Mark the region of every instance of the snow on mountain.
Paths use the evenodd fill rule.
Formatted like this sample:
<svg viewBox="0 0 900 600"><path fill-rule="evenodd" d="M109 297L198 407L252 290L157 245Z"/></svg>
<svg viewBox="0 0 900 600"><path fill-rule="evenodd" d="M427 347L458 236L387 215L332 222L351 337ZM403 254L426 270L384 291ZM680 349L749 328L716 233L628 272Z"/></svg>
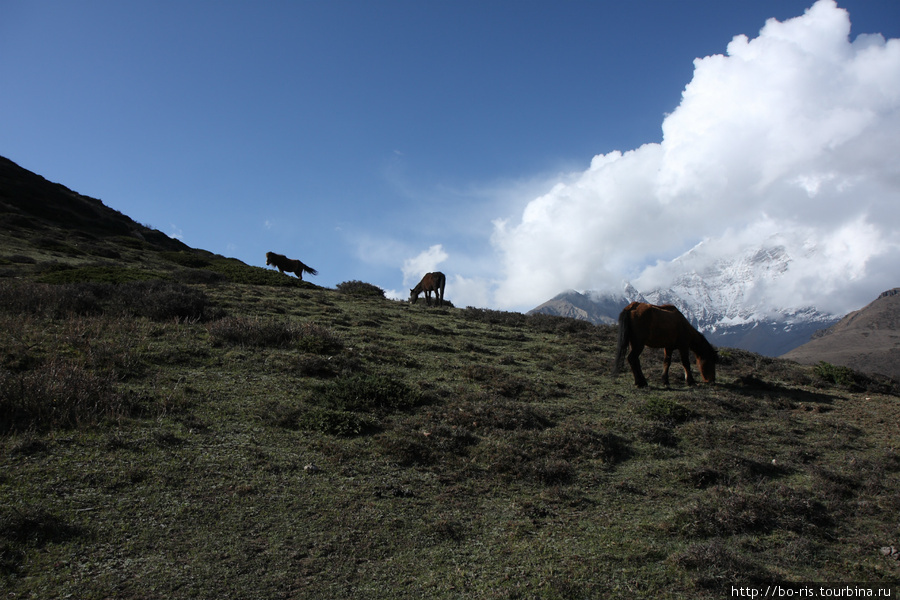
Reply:
<svg viewBox="0 0 900 600"><path fill-rule="evenodd" d="M656 304L673 304L716 345L741 348L776 357L807 342L815 332L836 323L840 316L821 312L810 306L780 306L770 300L782 277L789 271L793 259L790 249L773 238L768 245L726 257L700 261L697 256L705 251L701 244L668 265L675 272L680 272L667 287L640 291L627 281L620 291L565 292L531 311L581 318L597 324L614 324L622 308L632 301L644 301Z"/></svg>

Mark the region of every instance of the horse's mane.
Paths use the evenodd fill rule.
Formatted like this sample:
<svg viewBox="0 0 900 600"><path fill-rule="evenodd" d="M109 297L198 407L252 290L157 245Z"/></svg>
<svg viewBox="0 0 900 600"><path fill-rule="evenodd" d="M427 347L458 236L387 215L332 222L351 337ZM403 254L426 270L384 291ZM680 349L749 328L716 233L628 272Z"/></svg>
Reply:
<svg viewBox="0 0 900 600"><path fill-rule="evenodd" d="M696 335L693 340L691 349L702 357L707 360L716 360L718 356L716 349L699 331L695 329Z"/></svg>

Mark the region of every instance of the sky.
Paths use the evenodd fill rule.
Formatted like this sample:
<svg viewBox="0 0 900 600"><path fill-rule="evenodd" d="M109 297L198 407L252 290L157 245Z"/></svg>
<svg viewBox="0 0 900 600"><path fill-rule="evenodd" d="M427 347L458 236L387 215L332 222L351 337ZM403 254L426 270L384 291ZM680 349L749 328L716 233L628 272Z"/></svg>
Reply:
<svg viewBox="0 0 900 600"><path fill-rule="evenodd" d="M428 270L447 273L447 297L454 305L525 311L568 289L619 290L626 279L643 291L667 284L685 268L701 272L710 262L776 240L797 258L769 291L781 304L810 304L839 314L859 308L900 282L900 28L898 0L690 0L590 1L486 0L96 1L0 0L0 155L190 245L264 267L267 250L300 259L320 272L309 280L328 288L352 279L374 284L402 299Z"/></svg>

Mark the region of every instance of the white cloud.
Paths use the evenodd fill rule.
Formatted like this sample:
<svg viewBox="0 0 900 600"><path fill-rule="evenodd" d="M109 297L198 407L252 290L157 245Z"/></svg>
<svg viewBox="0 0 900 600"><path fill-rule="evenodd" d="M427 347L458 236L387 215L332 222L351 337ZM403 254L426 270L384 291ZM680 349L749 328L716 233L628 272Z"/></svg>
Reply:
<svg viewBox="0 0 900 600"><path fill-rule="evenodd" d="M438 270L438 265L447 260L449 256L444 250L442 244L436 244L414 257L405 260L402 269L404 277L404 285L415 286L426 273Z"/></svg>
<svg viewBox="0 0 900 600"><path fill-rule="evenodd" d="M445 298L450 301L458 308L463 308L468 306L481 307L489 306L491 303L491 296L490 294L491 282L487 280L479 278L467 278L460 275L453 275L448 278L445 294Z"/></svg>
<svg viewBox="0 0 900 600"><path fill-rule="evenodd" d="M663 142L594 157L589 170L573 174L525 206L519 219L495 220L492 242L502 261L502 280L495 286L492 305L528 309L566 289L616 287L624 277L646 282L665 279L668 262L704 240L709 261L779 233L796 249L816 249L791 263L789 273L771 293L847 311L898 283L888 267L900 253L900 40L865 34L851 41L849 14L830 0L820 0L801 16L784 22L769 20L754 39L737 35L727 47L727 54L696 59L693 78L683 91L681 104L662 121Z"/></svg>

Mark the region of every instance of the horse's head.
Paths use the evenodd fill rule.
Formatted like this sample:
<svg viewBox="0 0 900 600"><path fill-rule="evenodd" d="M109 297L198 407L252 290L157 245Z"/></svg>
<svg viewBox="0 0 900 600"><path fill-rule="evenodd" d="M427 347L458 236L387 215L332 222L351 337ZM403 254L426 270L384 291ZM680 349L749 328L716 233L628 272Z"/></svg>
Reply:
<svg viewBox="0 0 900 600"><path fill-rule="evenodd" d="M415 289L411 289L410 292L409 301L411 304L415 304L418 300L419 294Z"/></svg>
<svg viewBox="0 0 900 600"><path fill-rule="evenodd" d="M708 383L715 383L716 375L716 364L718 356L715 350L712 354L704 356L697 355L697 366L704 381Z"/></svg>
<svg viewBox="0 0 900 600"><path fill-rule="evenodd" d="M273 265L272 260L273 255L271 252L267 252L266 255L266 265L269 266Z"/></svg>

